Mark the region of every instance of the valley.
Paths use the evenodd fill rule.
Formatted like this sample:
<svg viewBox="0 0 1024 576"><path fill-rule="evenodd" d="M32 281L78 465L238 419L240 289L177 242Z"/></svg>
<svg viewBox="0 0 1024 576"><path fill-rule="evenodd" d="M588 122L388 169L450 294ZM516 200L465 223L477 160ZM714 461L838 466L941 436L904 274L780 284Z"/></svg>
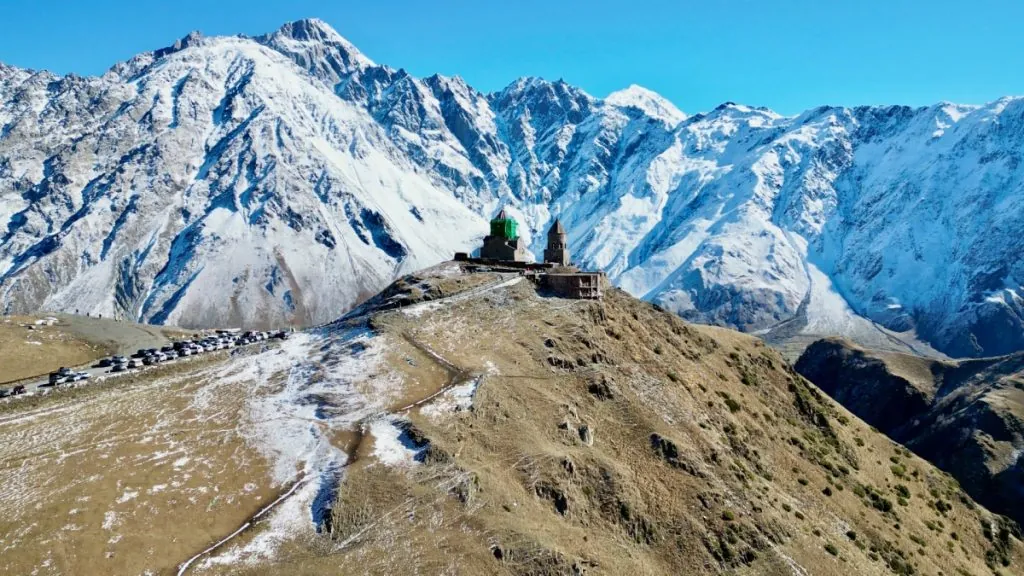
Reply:
<svg viewBox="0 0 1024 576"><path fill-rule="evenodd" d="M1024 461L1020 456L1024 451L1024 358L1020 353L1002 357L953 361L929 359L902 354L865 350L838 338L813 343L795 364L795 369L868 423L956 477L972 496L989 507L1024 523L1024 511L1019 504L1023 493Z"/></svg>

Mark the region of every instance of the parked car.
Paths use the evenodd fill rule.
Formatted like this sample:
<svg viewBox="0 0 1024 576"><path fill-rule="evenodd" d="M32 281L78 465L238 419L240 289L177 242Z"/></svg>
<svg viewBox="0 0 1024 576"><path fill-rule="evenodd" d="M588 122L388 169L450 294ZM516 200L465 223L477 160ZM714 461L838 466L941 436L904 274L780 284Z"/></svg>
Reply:
<svg viewBox="0 0 1024 576"><path fill-rule="evenodd" d="M155 364L157 361L154 355L146 355L142 360L143 365L147 365L147 366Z"/></svg>
<svg viewBox="0 0 1024 576"><path fill-rule="evenodd" d="M83 381L88 379L92 376L86 372L77 372L72 376L70 381L74 382L79 381Z"/></svg>
<svg viewBox="0 0 1024 576"><path fill-rule="evenodd" d="M126 366L130 369L138 368L142 366L142 364L140 360L134 359L130 359L132 360L129 360Z"/></svg>
<svg viewBox="0 0 1024 576"><path fill-rule="evenodd" d="M127 370L127 366L126 364L118 363L119 364L114 364L110 371L113 373L122 372Z"/></svg>
<svg viewBox="0 0 1024 576"><path fill-rule="evenodd" d="M25 385L15 385L11 390L10 395L13 396L24 394L26 393L26 389Z"/></svg>
<svg viewBox="0 0 1024 576"><path fill-rule="evenodd" d="M186 348L183 348L178 351L178 357L181 358L189 356L192 354L190 349Z"/></svg>
<svg viewBox="0 0 1024 576"><path fill-rule="evenodd" d="M167 354L168 353L173 352L176 350L174 346L170 345L166 346L163 346L160 350L160 352Z"/></svg>
<svg viewBox="0 0 1024 576"><path fill-rule="evenodd" d="M129 360L125 357L120 355L116 355L111 358L113 364L122 364L127 362Z"/></svg>
<svg viewBox="0 0 1024 576"><path fill-rule="evenodd" d="M112 366L113 362L114 361L110 358L104 358L99 361L98 366L102 368L104 368Z"/></svg>

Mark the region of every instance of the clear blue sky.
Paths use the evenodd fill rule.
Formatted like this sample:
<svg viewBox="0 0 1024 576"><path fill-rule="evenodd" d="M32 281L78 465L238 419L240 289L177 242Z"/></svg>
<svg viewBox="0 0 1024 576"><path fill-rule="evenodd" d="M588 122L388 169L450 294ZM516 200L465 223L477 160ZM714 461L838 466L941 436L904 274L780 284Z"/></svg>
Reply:
<svg viewBox="0 0 1024 576"><path fill-rule="evenodd" d="M769 107L789 115L820 104L928 104L943 100L978 104L1006 95L1024 94L1024 2L1017 0L855 0L706 1L634 0L623 1L495 0L289 1L247 0L94 1L0 0L0 61L17 66L48 69L60 73L99 74L114 63L140 52L168 45L194 28L208 35L256 34L274 30L286 21L315 16L325 20L374 60L424 76L435 72L461 76L483 91L497 90L523 74L568 81L599 97L635 82L663 94L687 113L706 111L726 100Z"/></svg>

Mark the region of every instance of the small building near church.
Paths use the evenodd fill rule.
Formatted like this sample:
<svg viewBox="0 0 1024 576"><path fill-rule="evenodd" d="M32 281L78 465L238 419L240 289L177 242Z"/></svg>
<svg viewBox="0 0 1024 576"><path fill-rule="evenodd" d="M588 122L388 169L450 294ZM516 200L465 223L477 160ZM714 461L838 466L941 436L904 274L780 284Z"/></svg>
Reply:
<svg viewBox="0 0 1024 576"><path fill-rule="evenodd" d="M526 262L528 255L525 243L518 234L518 222L506 213L504 207L490 223L490 234L485 237L480 252L480 259L505 261Z"/></svg>
<svg viewBox="0 0 1024 576"><path fill-rule="evenodd" d="M602 291L607 285L607 277L601 272L574 272L572 273L550 273L539 275L539 284L560 297L578 299L601 299Z"/></svg>

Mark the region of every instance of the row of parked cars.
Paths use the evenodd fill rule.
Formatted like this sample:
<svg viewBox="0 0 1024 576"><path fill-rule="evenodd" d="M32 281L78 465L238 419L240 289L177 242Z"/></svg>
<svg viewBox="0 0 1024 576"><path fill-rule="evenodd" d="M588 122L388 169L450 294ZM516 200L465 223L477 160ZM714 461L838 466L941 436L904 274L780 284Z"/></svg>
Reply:
<svg viewBox="0 0 1024 576"><path fill-rule="evenodd" d="M127 370L161 363L174 359L227 349L275 338L286 339L289 335L288 331L268 332L248 331L243 333L230 331L218 331L217 334L198 339L179 341L159 349L154 348L140 349L129 358L122 356L115 356L103 359L99 362L98 367L109 367L111 372L122 372Z"/></svg>
<svg viewBox="0 0 1024 576"><path fill-rule="evenodd" d="M106 368L115 373L161 363L174 359L227 349L273 339L287 339L291 333L284 330L274 332L252 331L219 330L216 334L192 340L179 341L159 349L154 348L140 349L129 357L118 355L101 359L95 367ZM89 373L62 367L58 371L50 372L47 383L40 384L40 388L55 387L87 380L91 377ZM25 385L20 384L8 389L0 388L0 398L25 394L29 392Z"/></svg>
<svg viewBox="0 0 1024 576"><path fill-rule="evenodd" d="M90 374L86 372L76 371L66 367L61 367L58 371L49 373L48 386L55 386L63 384L86 380L90 378Z"/></svg>

